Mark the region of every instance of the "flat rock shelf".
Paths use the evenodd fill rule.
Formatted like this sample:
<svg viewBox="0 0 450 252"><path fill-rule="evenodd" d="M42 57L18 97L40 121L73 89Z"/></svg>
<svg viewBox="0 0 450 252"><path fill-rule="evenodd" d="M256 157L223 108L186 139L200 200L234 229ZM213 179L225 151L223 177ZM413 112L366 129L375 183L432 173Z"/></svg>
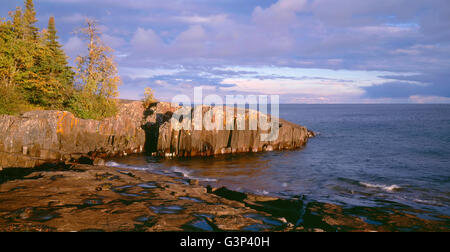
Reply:
<svg viewBox="0 0 450 252"><path fill-rule="evenodd" d="M404 212L393 209L362 208L347 209L334 205L306 201L300 197L296 199L285 199L240 193L223 188L212 188L197 181L153 174L143 171L137 171L110 167L73 164L75 165L49 165L32 169L7 169L0 172L0 231L37 231L41 232L88 231L150 231L272 231L325 232L348 231L446 231L447 222L419 219L420 213ZM420 230L414 230L415 225Z"/></svg>

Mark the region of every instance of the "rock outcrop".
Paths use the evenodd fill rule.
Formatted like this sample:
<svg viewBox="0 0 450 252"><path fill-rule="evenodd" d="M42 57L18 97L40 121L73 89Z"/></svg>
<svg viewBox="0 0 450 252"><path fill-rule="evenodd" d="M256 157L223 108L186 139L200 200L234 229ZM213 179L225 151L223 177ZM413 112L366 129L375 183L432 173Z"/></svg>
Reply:
<svg viewBox="0 0 450 252"><path fill-rule="evenodd" d="M155 155L166 157L180 157L203 156L250 152L256 152L299 148L305 145L312 133L303 127L281 120L279 124L279 137L273 141L261 141L260 136L265 131L257 130L203 130L199 131L173 130L170 120L178 107L173 107L168 103L156 103L146 110L140 102L125 102L120 105L120 110L117 116L100 121L78 119L71 112L53 111L34 111L26 113L19 117L0 115L0 169L14 167L31 168L50 162L76 162L100 165L105 164L101 159L106 157L139 153L146 151ZM248 126L249 111L245 111L245 119L239 119L236 114L234 120L235 125L241 120L245 121ZM207 113L210 108L205 106L203 113Z"/></svg>
<svg viewBox="0 0 450 252"><path fill-rule="evenodd" d="M126 104L121 104L118 116L100 121L78 119L72 113L59 111L36 111L28 112L19 117L0 115L0 168L15 167L31 168L50 161L77 161L94 157L98 155L105 156L122 155L126 153L135 153L144 151L145 133L141 126L144 109L139 101Z"/></svg>
<svg viewBox="0 0 450 252"><path fill-rule="evenodd" d="M224 130L194 130L194 125L191 126L191 130L175 130L170 122L166 122L158 127L159 131L156 152L154 155L170 157L180 157L207 156L228 154L258 152L280 150L289 150L303 147L307 142L313 133L306 128L280 119L278 127L278 136L272 141L263 141L262 134L269 134L270 130L265 131L260 129L254 130L249 129L249 122L253 115L265 121L267 116L261 113L251 113L248 109L240 117L235 108L234 118L232 119L233 125L233 130L225 130L226 119L223 116L224 124ZM203 114L210 112L212 107L203 107ZM239 130L238 124L246 125L244 130Z"/></svg>

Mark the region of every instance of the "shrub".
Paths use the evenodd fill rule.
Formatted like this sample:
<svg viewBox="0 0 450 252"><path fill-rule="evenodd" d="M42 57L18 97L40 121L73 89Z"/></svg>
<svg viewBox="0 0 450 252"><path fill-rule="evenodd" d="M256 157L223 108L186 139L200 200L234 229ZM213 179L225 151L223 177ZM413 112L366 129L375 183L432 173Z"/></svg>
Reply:
<svg viewBox="0 0 450 252"><path fill-rule="evenodd" d="M145 88L144 97L144 99L142 101L145 108L147 108L152 104L156 103L157 101L154 96L154 91L150 88Z"/></svg>
<svg viewBox="0 0 450 252"><path fill-rule="evenodd" d="M91 95L80 91L76 91L71 97L69 103L70 111L80 118L85 119L91 119L100 120L106 118L111 117L116 115L118 111L117 101L114 99L108 99L98 95Z"/></svg>
<svg viewBox="0 0 450 252"><path fill-rule="evenodd" d="M23 96L20 92L13 88L5 88L5 86L0 84L0 115L4 114L9 115L18 115L27 111L36 110L41 110L42 108L38 106L32 105L27 103Z"/></svg>

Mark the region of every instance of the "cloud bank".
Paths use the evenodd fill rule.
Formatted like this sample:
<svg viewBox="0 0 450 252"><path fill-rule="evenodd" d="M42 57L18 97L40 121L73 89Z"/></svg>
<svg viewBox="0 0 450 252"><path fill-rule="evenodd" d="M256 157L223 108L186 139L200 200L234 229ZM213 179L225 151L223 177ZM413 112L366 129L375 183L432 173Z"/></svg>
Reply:
<svg viewBox="0 0 450 252"><path fill-rule="evenodd" d="M144 87L149 86L154 88L159 99L168 99L177 93L191 92L191 87L204 86L220 94L250 93L255 94L263 93L280 94L282 102L343 103L398 102L427 103L439 102L448 103L450 96L449 80L450 52L450 2L446 0L366 0L246 0L211 1L203 0L41 0L36 2L41 26L44 26L49 15L55 15L62 42L69 56L73 58L83 52L83 43L72 31L82 25L82 20L88 17L97 19L102 25L104 33L103 39L115 49L124 83L121 94L125 98L139 98ZM3 16L17 5L22 5L22 0L12 0L0 7Z"/></svg>

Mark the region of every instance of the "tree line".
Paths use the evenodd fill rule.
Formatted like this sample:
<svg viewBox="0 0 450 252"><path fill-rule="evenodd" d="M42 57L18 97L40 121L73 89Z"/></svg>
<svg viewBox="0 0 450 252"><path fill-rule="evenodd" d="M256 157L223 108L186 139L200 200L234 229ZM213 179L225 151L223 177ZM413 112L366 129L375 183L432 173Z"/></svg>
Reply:
<svg viewBox="0 0 450 252"><path fill-rule="evenodd" d="M36 27L37 19L33 0L25 0L23 9L19 7L9 13L9 17L0 19L0 114L8 114L13 115L22 113L26 111L40 109L63 110L72 112L80 118L101 119L115 115L117 111L118 86L121 82L113 55L113 50L102 42L100 33L94 20L86 20L86 26L79 31L86 42L87 48L87 54L76 57L76 67L71 67L68 62L68 58L58 40L54 17L49 18L47 28L41 30Z"/></svg>

